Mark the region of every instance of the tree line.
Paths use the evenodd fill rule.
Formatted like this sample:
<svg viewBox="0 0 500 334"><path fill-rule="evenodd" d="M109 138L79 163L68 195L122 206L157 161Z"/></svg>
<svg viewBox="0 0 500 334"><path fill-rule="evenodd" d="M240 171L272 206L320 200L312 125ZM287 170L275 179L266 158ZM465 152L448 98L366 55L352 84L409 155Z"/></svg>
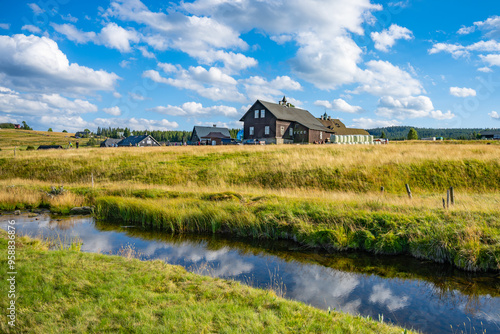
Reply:
<svg viewBox="0 0 500 334"><path fill-rule="evenodd" d="M488 129L474 128L450 128L442 129L422 128L406 126L395 126L391 127L385 127L366 130L371 134L378 138L386 138L390 140L403 140L408 139L408 135L412 127L418 134L418 138L439 137L443 137L444 139L471 140L480 139L481 137L480 133Z"/></svg>
<svg viewBox="0 0 500 334"><path fill-rule="evenodd" d="M11 123L0 123L0 128L9 129L15 129L15 124ZM24 121L22 121L22 125L21 125L20 129L27 130L34 130Z"/></svg>
<svg viewBox="0 0 500 334"><path fill-rule="evenodd" d="M159 142L186 142L191 138L192 131L178 131L170 130L172 131L148 130L132 130L128 128L110 128L112 127L104 128L98 127L97 130L96 135L104 137L113 138L117 139L123 137L127 137L131 135L143 135L147 133ZM232 138L236 138L239 129L230 129L229 131Z"/></svg>

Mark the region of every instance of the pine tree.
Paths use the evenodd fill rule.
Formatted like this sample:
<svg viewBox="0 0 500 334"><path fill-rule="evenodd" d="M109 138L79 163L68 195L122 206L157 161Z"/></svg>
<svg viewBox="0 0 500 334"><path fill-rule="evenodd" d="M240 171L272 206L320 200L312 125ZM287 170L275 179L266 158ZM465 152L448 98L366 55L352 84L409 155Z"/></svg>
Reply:
<svg viewBox="0 0 500 334"><path fill-rule="evenodd" d="M382 131L380 138L384 139L388 138L387 137L384 131Z"/></svg>

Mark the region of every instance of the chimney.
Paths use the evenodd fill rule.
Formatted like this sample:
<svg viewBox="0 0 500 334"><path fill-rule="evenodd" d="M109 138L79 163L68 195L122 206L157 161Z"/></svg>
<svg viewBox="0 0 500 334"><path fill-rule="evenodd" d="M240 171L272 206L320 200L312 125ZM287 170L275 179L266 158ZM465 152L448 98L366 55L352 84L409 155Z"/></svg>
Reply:
<svg viewBox="0 0 500 334"><path fill-rule="evenodd" d="M331 120L331 118L332 117L328 116L327 120Z"/></svg>

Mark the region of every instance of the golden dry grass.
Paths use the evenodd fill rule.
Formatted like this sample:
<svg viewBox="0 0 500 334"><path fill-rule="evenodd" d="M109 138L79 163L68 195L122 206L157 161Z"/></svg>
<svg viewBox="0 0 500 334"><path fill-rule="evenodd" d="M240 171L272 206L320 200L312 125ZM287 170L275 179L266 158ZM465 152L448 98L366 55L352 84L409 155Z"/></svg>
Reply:
<svg viewBox="0 0 500 334"><path fill-rule="evenodd" d="M50 144L60 145L66 148L70 141L75 145L76 140L78 140L81 146L87 144L88 139L76 139L74 133L52 132L15 129L0 129L0 149L8 151L13 151L14 147L17 147L17 151L26 149L28 145L36 147L40 145L52 145Z"/></svg>

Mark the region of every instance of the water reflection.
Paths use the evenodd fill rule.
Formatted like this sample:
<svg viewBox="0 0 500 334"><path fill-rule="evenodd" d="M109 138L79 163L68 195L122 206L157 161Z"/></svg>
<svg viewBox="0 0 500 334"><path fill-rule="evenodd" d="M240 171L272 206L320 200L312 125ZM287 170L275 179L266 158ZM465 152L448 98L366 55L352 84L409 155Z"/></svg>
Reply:
<svg viewBox="0 0 500 334"><path fill-rule="evenodd" d="M379 257L358 253L321 254L299 247L295 244L281 241L263 241L227 239L211 236L170 235L154 231L144 231L139 228L122 227L105 223L95 223L89 217L77 217L69 219L52 219L48 216L33 218L14 216L19 231L33 235L51 236L66 240L77 237L83 241L82 251L117 254L125 246L129 245L144 259L161 259L169 263L182 265L192 271L219 277L236 279L260 288L286 286L285 297L298 300L323 309L331 308L378 319L379 314L383 314L385 321L390 321L406 327L432 333L450 332L450 324L454 328L466 322L469 328L475 327L478 332L486 328L488 333L500 332L500 280L497 274L476 274L463 272L446 265L439 265L405 257ZM7 216L1 219L1 227L5 229Z"/></svg>

